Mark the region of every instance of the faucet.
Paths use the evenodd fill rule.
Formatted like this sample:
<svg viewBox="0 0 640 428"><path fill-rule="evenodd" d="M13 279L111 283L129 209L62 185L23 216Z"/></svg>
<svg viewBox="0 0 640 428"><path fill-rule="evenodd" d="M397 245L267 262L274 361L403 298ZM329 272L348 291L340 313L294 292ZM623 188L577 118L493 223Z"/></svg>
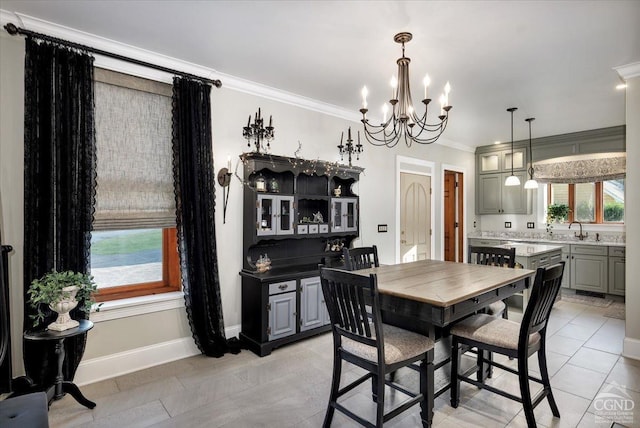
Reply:
<svg viewBox="0 0 640 428"><path fill-rule="evenodd" d="M577 223L580 227L580 231L579 235L575 232L574 231L574 236L581 240L581 241L588 237L588 232L584 234L583 235L582 223L578 221L573 221L569 224L568 229L570 229L572 224Z"/></svg>

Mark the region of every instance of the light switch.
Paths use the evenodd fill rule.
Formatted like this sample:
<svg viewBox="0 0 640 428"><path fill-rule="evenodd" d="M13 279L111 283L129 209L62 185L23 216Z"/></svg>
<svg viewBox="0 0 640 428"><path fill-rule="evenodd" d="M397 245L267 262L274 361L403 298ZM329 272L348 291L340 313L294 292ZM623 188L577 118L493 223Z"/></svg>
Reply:
<svg viewBox="0 0 640 428"><path fill-rule="evenodd" d="M378 233L386 233L388 231L387 224L378 224Z"/></svg>

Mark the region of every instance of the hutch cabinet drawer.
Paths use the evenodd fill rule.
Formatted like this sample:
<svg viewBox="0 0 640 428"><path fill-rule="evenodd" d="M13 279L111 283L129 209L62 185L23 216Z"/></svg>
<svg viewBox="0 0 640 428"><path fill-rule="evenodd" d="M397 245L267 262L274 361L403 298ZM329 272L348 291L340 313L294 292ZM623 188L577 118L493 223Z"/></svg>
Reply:
<svg viewBox="0 0 640 428"><path fill-rule="evenodd" d="M322 233L327 233L329 232L329 228L328 224L320 224L319 227L319 232Z"/></svg>
<svg viewBox="0 0 640 428"><path fill-rule="evenodd" d="M313 224L309 225L309 234L314 234L318 233L319 229L318 225L316 224Z"/></svg>
<svg viewBox="0 0 640 428"><path fill-rule="evenodd" d="M296 280L291 280L289 281L269 284L269 295L279 294L285 292L296 291Z"/></svg>
<svg viewBox="0 0 640 428"><path fill-rule="evenodd" d="M308 225L297 225L297 233L300 234L307 234L308 232Z"/></svg>

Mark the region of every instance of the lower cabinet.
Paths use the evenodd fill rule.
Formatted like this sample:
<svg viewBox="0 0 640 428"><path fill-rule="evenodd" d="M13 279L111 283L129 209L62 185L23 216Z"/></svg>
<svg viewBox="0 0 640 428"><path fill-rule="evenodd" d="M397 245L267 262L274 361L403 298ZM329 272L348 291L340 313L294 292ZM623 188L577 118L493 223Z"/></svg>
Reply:
<svg viewBox="0 0 640 428"><path fill-rule="evenodd" d="M625 268L626 264L625 257L625 248L621 247L609 247L609 272L608 293L618 295L625 295Z"/></svg>
<svg viewBox="0 0 640 428"><path fill-rule="evenodd" d="M300 330L304 331L330 324L329 319L321 285L320 277L312 277L310 278L304 278L300 279L300 286L299 290L300 294Z"/></svg>
<svg viewBox="0 0 640 428"><path fill-rule="evenodd" d="M608 293L608 261L607 246L602 247L589 245L571 245L571 289L603 293Z"/></svg>
<svg viewBox="0 0 640 428"><path fill-rule="evenodd" d="M269 275L251 273L242 271L242 330L240 334L240 338L247 348L260 356L269 355L274 348L330 330L329 319L322 292L321 283L317 271L306 273L314 276L294 277L269 277Z"/></svg>

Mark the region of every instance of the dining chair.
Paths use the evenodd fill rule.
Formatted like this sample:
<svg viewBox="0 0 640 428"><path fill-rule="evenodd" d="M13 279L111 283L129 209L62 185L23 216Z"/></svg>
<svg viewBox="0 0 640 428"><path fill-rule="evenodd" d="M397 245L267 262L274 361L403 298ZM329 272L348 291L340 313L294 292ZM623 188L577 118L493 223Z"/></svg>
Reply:
<svg viewBox="0 0 640 428"><path fill-rule="evenodd" d="M433 416L434 390L433 364L434 352L434 342L432 338L383 323L381 314L376 275L363 276L340 269L322 268L321 273L321 283L330 318L333 337L333 349L334 357L331 390L323 427L330 427L336 409L365 427L382 427L384 423L413 406L419 403L421 407L422 427L430 427ZM371 378L374 386L374 400L376 404L376 420L373 424L346 407L337 399ZM403 386L385 378L387 374L419 361L419 392L413 392ZM351 363L367 371L367 373L340 389L340 382L343 360ZM384 414L385 400L385 385L407 396L406 400ZM371 319L367 314L365 303L371 304Z"/></svg>
<svg viewBox="0 0 640 428"><path fill-rule="evenodd" d="M379 267L379 262L376 244L370 247L343 248L343 252L345 263L345 269L350 271L374 267Z"/></svg>
<svg viewBox="0 0 640 428"><path fill-rule="evenodd" d="M471 316L452 327L451 405L455 408L459 406L460 382L464 381L523 404L528 428L536 427L534 408L546 397L554 416L559 418L560 414L551 389L546 358L546 330L550 314L561 285L564 268L564 261L559 264L545 268L538 268L530 298L521 323L495 317L482 313ZM483 362L517 375L519 379L520 391L519 397L482 382L474 380L458 373L460 365L460 346L476 347L480 356L482 349L517 359L517 370L489 360ZM530 376L528 370L528 358L537 352L541 378ZM529 380L542 384L543 388L535 397L531 396Z"/></svg>
<svg viewBox="0 0 640 428"><path fill-rule="evenodd" d="M515 247L510 249L486 246L474 246L470 245L468 248L468 263L487 265L499 266L511 268L515 268ZM505 319L508 319L508 307L506 301L502 301L494 302L485 309L485 313L490 315L501 316Z"/></svg>

